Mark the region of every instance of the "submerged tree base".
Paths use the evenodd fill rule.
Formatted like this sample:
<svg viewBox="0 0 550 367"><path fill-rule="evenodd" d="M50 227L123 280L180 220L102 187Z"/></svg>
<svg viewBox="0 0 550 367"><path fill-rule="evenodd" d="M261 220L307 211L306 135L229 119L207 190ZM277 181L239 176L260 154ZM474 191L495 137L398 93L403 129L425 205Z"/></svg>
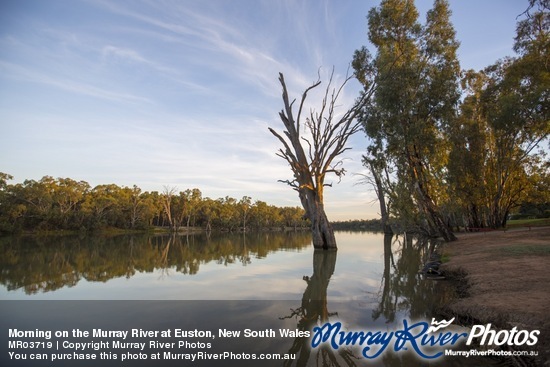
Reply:
<svg viewBox="0 0 550 367"><path fill-rule="evenodd" d="M317 217L313 219L311 228L312 230L312 240L314 249L323 249L321 250L337 249L336 239L335 238L334 231L323 209L322 211L315 213ZM322 207L322 205L317 205L316 208Z"/></svg>

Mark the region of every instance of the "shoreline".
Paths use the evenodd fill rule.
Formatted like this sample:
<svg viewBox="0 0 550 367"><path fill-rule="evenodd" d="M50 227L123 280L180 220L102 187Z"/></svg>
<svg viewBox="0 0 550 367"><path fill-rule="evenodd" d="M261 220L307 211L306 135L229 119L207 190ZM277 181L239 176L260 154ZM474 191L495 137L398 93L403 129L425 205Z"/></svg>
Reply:
<svg viewBox="0 0 550 367"><path fill-rule="evenodd" d="M530 330L540 330L539 341L531 350L538 351L538 358L516 358L510 362L518 366L550 366L550 314L548 310L550 303L550 273L547 268L550 257L550 227L534 227L504 231L466 233L458 234L458 241L444 244L440 251L451 260L441 265L441 269L449 281L448 285L457 294L451 301L442 305L441 313L448 317L455 317L466 326L491 323L495 328L508 329L514 328ZM516 350L529 350L525 347L517 347Z"/></svg>
<svg viewBox="0 0 550 367"><path fill-rule="evenodd" d="M105 228L90 230L63 230L59 229L51 230L25 231L13 233L0 233L0 237L19 236L58 236L93 235L108 236L131 235L151 234L152 235L175 235L179 236L184 235L192 235L206 233L230 233L234 234L251 233L276 232L286 232L309 231L310 227L286 227L268 227L249 229L245 231L241 229L231 230L217 228L210 230L200 227L182 227L176 231L172 231L166 227L154 227L147 229L135 229Z"/></svg>

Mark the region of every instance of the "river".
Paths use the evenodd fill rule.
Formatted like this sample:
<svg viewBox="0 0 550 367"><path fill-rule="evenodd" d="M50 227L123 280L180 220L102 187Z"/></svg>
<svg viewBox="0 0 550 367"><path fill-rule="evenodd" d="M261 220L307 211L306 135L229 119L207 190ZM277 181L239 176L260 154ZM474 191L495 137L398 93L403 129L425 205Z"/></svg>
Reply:
<svg viewBox="0 0 550 367"><path fill-rule="evenodd" d="M359 232L337 232L338 251L313 251L310 234L303 232L265 232L231 234L87 236L21 236L0 238L1 265L0 284L1 311L31 329L52 328L52 323L74 329L75 325L90 330L138 327L142 330L159 329L169 326L194 333L215 331L224 336L232 330L248 330L249 336L258 337L279 329L292 331L276 342L267 338L256 338L255 349L267 351L295 352L297 366L317 365L330 361L335 365L362 365L361 352L344 348L331 352L309 349L306 340L295 335L314 328L324 322L341 322L344 328L386 331L403 327L403 320L431 320L438 305L446 295L438 290L438 281L424 278L418 271L429 258L429 243L405 236L385 236L379 233ZM400 354L386 353L379 358L368 361L370 366L391 366L414 365L420 361L415 353ZM240 348L235 338L224 342L223 348Z"/></svg>

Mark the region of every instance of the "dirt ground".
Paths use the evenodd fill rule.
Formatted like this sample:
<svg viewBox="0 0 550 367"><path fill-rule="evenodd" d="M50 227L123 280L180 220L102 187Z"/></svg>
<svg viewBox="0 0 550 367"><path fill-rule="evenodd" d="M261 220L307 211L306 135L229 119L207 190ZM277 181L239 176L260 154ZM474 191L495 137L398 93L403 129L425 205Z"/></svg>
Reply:
<svg viewBox="0 0 550 367"><path fill-rule="evenodd" d="M459 234L459 240L443 245L442 254L450 260L442 265L442 269L445 273L454 276L461 293L460 297L447 306L451 312L469 319L473 322L490 323L497 327L509 329L516 325L520 329L538 329L541 333L536 348L539 352L536 365L550 366L550 227L534 227L503 231L482 232Z"/></svg>

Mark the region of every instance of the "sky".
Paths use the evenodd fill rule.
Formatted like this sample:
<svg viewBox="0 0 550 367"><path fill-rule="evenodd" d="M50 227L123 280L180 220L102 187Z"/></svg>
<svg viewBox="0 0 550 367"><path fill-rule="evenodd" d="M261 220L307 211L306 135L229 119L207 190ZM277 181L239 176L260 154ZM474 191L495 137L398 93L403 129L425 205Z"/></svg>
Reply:
<svg viewBox="0 0 550 367"><path fill-rule="evenodd" d="M380 2L372 0L207 0L47 0L0 0L0 171L14 176L12 183L49 176L84 180L92 186L113 183L123 187L136 185L145 191L163 191L166 187L180 190L199 188L204 196L215 199L228 196L239 199L245 196L279 206L300 206L297 193L279 181L293 177L286 161L275 155L281 145L267 128L283 131L278 112L283 108L278 73L284 74L291 98L299 98L303 91L321 76L323 84L308 100L310 109L320 105L320 89L326 87L326 78L334 67L335 83L341 83L348 72L354 50L368 44L366 14ZM527 7L527 0L451 0L452 19L460 42L459 57L463 69L481 69L506 56L511 56L517 18ZM347 173L338 184L338 178L326 178L334 185L325 190L325 205L330 220L368 219L379 217L372 188L361 183L361 175L368 173L361 164L361 157L369 142L361 131L350 139L348 151L342 156ZM351 106L361 87L353 79L347 84L338 106L342 112ZM416 2L422 22L433 1L420 0Z"/></svg>

